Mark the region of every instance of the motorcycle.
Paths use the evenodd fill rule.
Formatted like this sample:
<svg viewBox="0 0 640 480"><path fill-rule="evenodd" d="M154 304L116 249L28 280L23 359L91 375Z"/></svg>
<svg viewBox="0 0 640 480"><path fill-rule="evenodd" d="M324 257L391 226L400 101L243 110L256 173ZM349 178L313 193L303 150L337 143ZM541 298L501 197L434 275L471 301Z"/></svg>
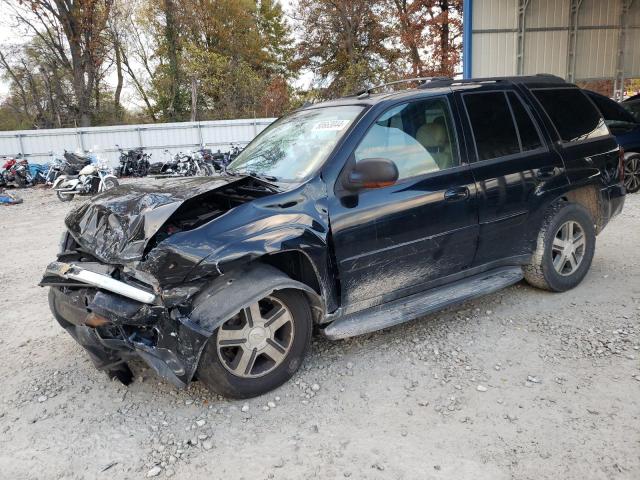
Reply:
<svg viewBox="0 0 640 480"><path fill-rule="evenodd" d="M59 158L55 157L49 163L49 167L45 175L45 185L52 185L59 176L63 174L63 171L65 167L65 161Z"/></svg>
<svg viewBox="0 0 640 480"><path fill-rule="evenodd" d="M55 181L52 188L56 191L57 197L64 202L71 201L75 195L91 195L105 191L120 186L117 178L112 174L111 169L103 165L89 164L82 168L78 175L61 175Z"/></svg>
<svg viewBox="0 0 640 480"><path fill-rule="evenodd" d="M12 186L16 188L24 188L33 184L33 179L30 173L28 161L26 159L18 158L17 160L13 158L9 158L5 162L0 173L0 186Z"/></svg>
<svg viewBox="0 0 640 480"><path fill-rule="evenodd" d="M78 154L78 153L69 152L65 150L62 158L55 156L53 152L48 153L52 159L49 163L49 167L44 177L45 184L49 185L53 185L57 178L63 175L78 175L80 171L86 166L89 165L97 160L95 156Z"/></svg>
<svg viewBox="0 0 640 480"><path fill-rule="evenodd" d="M143 152L142 148L131 149L125 152L119 145L116 145L120 153L119 163L120 163L116 173L119 177L130 176L139 177L143 177L148 174L150 166L150 155Z"/></svg>
<svg viewBox="0 0 640 480"><path fill-rule="evenodd" d="M190 160L189 169L187 173L188 176L210 176L215 174L215 168L213 164L207 161L205 156L201 150L194 153L190 152Z"/></svg>
<svg viewBox="0 0 640 480"><path fill-rule="evenodd" d="M213 166L205 162L200 154L194 154L191 152L187 152L187 154L177 153L176 158L178 159L177 174L181 176L209 176L215 173Z"/></svg>
<svg viewBox="0 0 640 480"><path fill-rule="evenodd" d="M178 163L179 163L177 156L172 157L168 149L164 149L164 153L168 156L168 160L162 162L156 162L150 165L148 174L152 175L173 175L177 174Z"/></svg>
<svg viewBox="0 0 640 480"><path fill-rule="evenodd" d="M218 152L214 152L210 149L206 148L202 148L197 152L202 158L202 160L212 167L215 172L223 171L228 163L228 152L223 153L219 150L216 151Z"/></svg>
<svg viewBox="0 0 640 480"><path fill-rule="evenodd" d="M231 143L230 146L230 150L227 154L227 163L226 165L232 161L242 152L243 148L241 148L239 144Z"/></svg>

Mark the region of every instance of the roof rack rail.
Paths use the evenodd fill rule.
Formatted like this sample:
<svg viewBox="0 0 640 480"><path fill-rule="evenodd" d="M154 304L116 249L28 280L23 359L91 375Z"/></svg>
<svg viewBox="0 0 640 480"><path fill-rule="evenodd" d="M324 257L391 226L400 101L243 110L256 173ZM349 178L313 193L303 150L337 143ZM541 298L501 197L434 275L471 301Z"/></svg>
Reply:
<svg viewBox="0 0 640 480"><path fill-rule="evenodd" d="M364 98L369 95L374 90L402 83L415 82L419 82L421 83L420 87L430 82L439 81L454 80L449 77L439 76L434 77L418 77L402 79L370 87L357 92L351 96L355 96L360 98Z"/></svg>
<svg viewBox="0 0 640 480"><path fill-rule="evenodd" d="M494 77L484 77L465 79L442 79L422 84L418 88L424 89L429 88L434 88L446 86L482 83L497 83L501 82L520 83L566 83L566 80L556 75L544 73L534 74L536 75L516 76Z"/></svg>

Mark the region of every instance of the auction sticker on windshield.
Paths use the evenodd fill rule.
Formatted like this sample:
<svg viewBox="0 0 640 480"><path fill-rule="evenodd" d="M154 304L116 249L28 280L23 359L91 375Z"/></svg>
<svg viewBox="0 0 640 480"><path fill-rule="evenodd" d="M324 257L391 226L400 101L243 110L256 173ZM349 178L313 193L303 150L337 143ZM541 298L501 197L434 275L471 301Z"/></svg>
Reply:
<svg viewBox="0 0 640 480"><path fill-rule="evenodd" d="M319 122L313 127L312 131L339 131L344 129L350 124L351 120L325 120Z"/></svg>

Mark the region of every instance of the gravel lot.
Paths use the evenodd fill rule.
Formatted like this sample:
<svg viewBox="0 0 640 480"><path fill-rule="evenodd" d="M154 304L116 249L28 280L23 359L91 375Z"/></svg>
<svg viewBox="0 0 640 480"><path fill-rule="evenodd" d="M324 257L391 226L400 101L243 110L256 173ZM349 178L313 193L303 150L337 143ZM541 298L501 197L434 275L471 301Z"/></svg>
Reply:
<svg viewBox="0 0 640 480"><path fill-rule="evenodd" d="M45 265L55 257L65 213L81 199L62 205L49 190L33 189L21 192L25 204L0 208L0 360L0 477L10 479L125 479L149 477L251 479L351 478L360 479L640 479L640 195L628 197L624 212L599 236L594 263L584 282L573 291L558 295L535 290L522 283L498 293L383 332L335 343L316 337L312 354L293 380L268 396L247 401L229 401L212 395L196 382L182 392L161 380L141 364L133 365L137 380L127 388L95 370L81 348L56 324L47 306L46 290L36 286Z"/></svg>

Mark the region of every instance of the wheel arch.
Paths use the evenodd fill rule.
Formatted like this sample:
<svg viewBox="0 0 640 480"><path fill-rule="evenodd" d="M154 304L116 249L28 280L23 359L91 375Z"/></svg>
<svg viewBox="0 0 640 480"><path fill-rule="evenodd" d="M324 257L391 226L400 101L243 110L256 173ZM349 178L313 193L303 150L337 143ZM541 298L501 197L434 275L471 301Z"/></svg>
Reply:
<svg viewBox="0 0 640 480"><path fill-rule="evenodd" d="M599 189L594 185L587 185L571 190L563 194L558 200L579 204L587 210L593 219L596 232L596 234L599 234L605 226L606 222L602 207L602 203Z"/></svg>
<svg viewBox="0 0 640 480"><path fill-rule="evenodd" d="M215 279L194 298L189 319L198 329L210 335L223 323L242 309L277 290L295 289L303 292L309 301L314 319L317 323L324 315L326 305L321 295L308 285L292 278L280 269L261 261L256 261L230 272L226 273Z"/></svg>

